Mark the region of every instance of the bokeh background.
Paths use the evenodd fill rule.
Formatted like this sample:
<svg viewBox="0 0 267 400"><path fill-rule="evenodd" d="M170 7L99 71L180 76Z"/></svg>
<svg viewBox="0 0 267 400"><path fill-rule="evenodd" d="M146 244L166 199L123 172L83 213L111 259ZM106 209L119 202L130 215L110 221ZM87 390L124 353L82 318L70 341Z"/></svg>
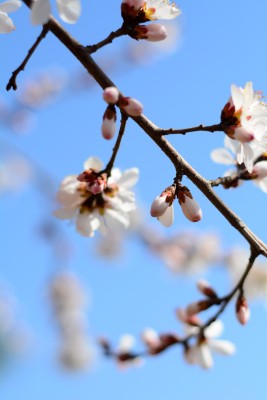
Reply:
<svg viewBox="0 0 267 400"><path fill-rule="evenodd" d="M77 60L49 33L36 51L23 73L18 76L18 91L5 92L5 87L13 71L21 62L40 31L40 27L31 26L27 6L23 7L11 16L16 26L16 32L1 36L0 85L0 126L1 162L4 166L10 157L21 158L27 163L16 165L15 177L25 176L12 188L2 185L0 206L1 260L0 277L3 295L7 292L16 315L15 329L22 349L19 354L4 362L0 377L2 398L6 400L31 399L103 399L132 400L138 398L168 399L204 397L208 399L256 398L260 400L266 399L266 345L267 315L264 299L251 302L251 320L245 328L236 322L233 303L222 316L225 326L224 338L237 344L237 353L231 358L215 357L215 367L208 372L184 363L181 348L174 348L158 357L147 359L143 367L120 371L112 361L103 358L95 340L100 335L107 335L115 346L123 332L131 333L137 337L147 325L159 331L181 331L173 310L199 297L194 284L200 276L210 280L219 293L224 294L232 287L228 272L221 263L190 277L170 272L160 258L149 251L135 234L125 241L120 255L111 259L98 256L95 248L99 238L89 239L79 236L71 224L54 221L52 214L57 186L65 175L81 172L84 160L93 154L107 163L114 143L101 138L100 127L105 105L102 99L102 90L87 77ZM252 81L255 89L267 94L266 71L267 64L265 30L267 4L259 0L247 5L242 0L218 2L181 1L182 15L169 26L171 40L166 44L138 43L127 37L119 39L96 54L95 58L123 93L139 99L143 103L146 116L159 126L181 128L219 122L220 112L230 94L230 84L244 86L247 81ZM202 234L208 232L219 236L225 254L234 246L247 246L244 241L191 183L184 180L203 209L203 220L195 225L186 220L176 204L174 225L167 232L148 216L151 202L173 179L174 169L164 155L134 123L130 121L115 165L122 169L137 166L140 170L140 179L135 191L142 210L142 219L154 230L165 236L188 230ZM48 287L54 274L65 268L76 274L88 294L88 332L94 348L94 361L88 371L83 373L64 372L57 362L58 332L52 316ZM101 40L121 25L120 0L98 2L84 0L82 16L77 24L65 28L83 44L91 44ZM169 138L178 151L204 176L211 179L222 175L226 168L211 162L210 151L223 145L222 133L196 133ZM228 205L266 242L267 236L265 219L266 195L250 183L246 183L237 190L216 189ZM49 88L47 96L29 93L29 87L43 79ZM56 224L56 238L49 230L52 224Z"/></svg>

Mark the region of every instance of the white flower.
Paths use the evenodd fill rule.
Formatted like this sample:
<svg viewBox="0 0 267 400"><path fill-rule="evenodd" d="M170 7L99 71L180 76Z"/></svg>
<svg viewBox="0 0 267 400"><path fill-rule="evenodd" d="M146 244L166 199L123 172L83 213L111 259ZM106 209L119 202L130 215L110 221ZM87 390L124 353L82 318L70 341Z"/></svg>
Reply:
<svg viewBox="0 0 267 400"><path fill-rule="evenodd" d="M125 21L137 23L144 22L151 20L164 19L168 20L173 19L180 15L181 11L175 3L172 3L168 0L135 0L123 0L121 7L122 16Z"/></svg>
<svg viewBox="0 0 267 400"><path fill-rule="evenodd" d="M144 5L144 9L147 19L152 20L163 19L167 19L167 20L175 18L181 14L181 11L175 3L170 3L169 0L147 0Z"/></svg>
<svg viewBox="0 0 267 400"><path fill-rule="evenodd" d="M72 24L76 23L81 13L81 7L80 0L56 0L56 4L58 12L62 20L67 23ZM33 25L42 25L48 22L51 12L51 6L49 0L34 0L31 7L32 10L31 15L31 20Z"/></svg>
<svg viewBox="0 0 267 400"><path fill-rule="evenodd" d="M121 173L119 169L114 168L111 172L111 176L108 179L106 188L100 193L94 194L89 189L86 182L79 182L76 175L67 176L62 182L59 190L56 197L63 207L54 212L55 216L61 219L74 219L78 232L85 236L93 236L95 230L99 229L104 234L109 230L115 231L128 228L130 225L130 214L135 208L135 200L134 193L129 190L137 181L139 173L138 168L133 168ZM100 172L102 164L99 159L91 157L84 165L85 170L93 169Z"/></svg>
<svg viewBox="0 0 267 400"><path fill-rule="evenodd" d="M237 159L237 154L239 150L239 143L235 140L233 140L226 135L224 141L225 148L221 148L215 149L211 152L211 157L214 162L220 163L226 165L234 165L236 168L238 164ZM259 161L255 160L255 164L252 166L251 175L251 181L257 186L264 192L267 193L267 161L265 160ZM227 170L224 174L224 176L234 176L239 171L235 170ZM238 180L238 187L242 182L242 180Z"/></svg>
<svg viewBox="0 0 267 400"><path fill-rule="evenodd" d="M231 355L235 353L235 346L231 341L213 339L221 334L223 329L223 325L221 321L216 320L205 329L205 337L198 340L196 344L188 348L185 352L185 359L188 363L192 364L196 364L200 366L205 369L210 369L213 365L213 360L212 353L215 352L221 355ZM199 328L195 327L189 327L188 332L189 333L195 334Z"/></svg>
<svg viewBox="0 0 267 400"><path fill-rule="evenodd" d="M8 33L14 30L15 30L15 28L12 21L8 16L7 14L16 11L20 6L21 8L21 1L17 0L9 0L4 2L0 3L0 33Z"/></svg>
<svg viewBox="0 0 267 400"><path fill-rule="evenodd" d="M253 163L256 158L267 149L267 143L266 139L267 129L267 105L261 101L261 95L257 92L253 91L252 83L248 82L243 89L233 85L231 87L231 96L228 102L222 111L221 118L222 123L226 124L225 130L226 134L234 140L238 140L238 148L236 152L238 165L244 163L248 171L252 173L253 167Z"/></svg>

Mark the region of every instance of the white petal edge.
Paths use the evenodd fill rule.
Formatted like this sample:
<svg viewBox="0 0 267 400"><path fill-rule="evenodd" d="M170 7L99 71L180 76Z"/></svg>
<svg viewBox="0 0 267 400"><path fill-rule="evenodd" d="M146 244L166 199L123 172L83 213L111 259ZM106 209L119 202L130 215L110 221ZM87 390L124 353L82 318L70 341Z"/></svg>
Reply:
<svg viewBox="0 0 267 400"><path fill-rule="evenodd" d="M11 0L4 2L0 4L0 12L6 13L10 13L14 12L19 8L20 8L22 4L21 1L17 0Z"/></svg>
<svg viewBox="0 0 267 400"><path fill-rule="evenodd" d="M117 184L127 189L130 188L135 185L139 178L139 169L134 167L135 168L128 169L124 171L124 172L119 179L118 178Z"/></svg>
<svg viewBox="0 0 267 400"><path fill-rule="evenodd" d="M0 33L8 33L12 32L15 28L13 23L12 21L8 16L8 15L2 12L0 12Z"/></svg>
<svg viewBox="0 0 267 400"><path fill-rule="evenodd" d="M210 155L212 160L217 163L219 163L225 165L230 165L235 164L236 161L235 160L229 152L224 148L219 148L213 150Z"/></svg>
<svg viewBox="0 0 267 400"><path fill-rule="evenodd" d="M209 340L209 346L211 350L216 352L221 355L232 355L236 352L236 348L234 344L232 342L225 340Z"/></svg>
<svg viewBox="0 0 267 400"><path fill-rule="evenodd" d="M83 166L85 170L90 169L90 168L95 169L99 171L101 171L103 164L101 160L96 157L90 157L84 162Z"/></svg>
<svg viewBox="0 0 267 400"><path fill-rule="evenodd" d="M76 23L79 18L81 14L81 7L80 0L58 0L56 1L58 12L62 20L67 23L72 24Z"/></svg>
<svg viewBox="0 0 267 400"><path fill-rule="evenodd" d="M51 8L49 0L34 0L31 7L32 12L31 13L31 21L33 25L42 25L48 22L51 12Z"/></svg>

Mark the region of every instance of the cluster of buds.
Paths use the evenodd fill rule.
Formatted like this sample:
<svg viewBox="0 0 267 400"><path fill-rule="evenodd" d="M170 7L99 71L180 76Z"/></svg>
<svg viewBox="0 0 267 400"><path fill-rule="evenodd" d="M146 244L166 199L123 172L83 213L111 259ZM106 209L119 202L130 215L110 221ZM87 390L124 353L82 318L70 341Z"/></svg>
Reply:
<svg viewBox="0 0 267 400"><path fill-rule="evenodd" d="M60 362L66 369L71 370L78 371L87 369L92 364L93 352L87 333L87 327L85 315L86 297L76 277L69 273L62 273L54 277L50 285L49 292L55 318L61 334L62 343L59 356Z"/></svg>
<svg viewBox="0 0 267 400"><path fill-rule="evenodd" d="M107 87L103 93L103 98L108 104L108 105L104 114L101 128L102 136L106 139L112 139L116 132L116 111L115 104L119 107L130 116L134 117L138 117L142 114L143 108L142 104L137 100L130 97L125 97L121 95L116 87Z"/></svg>
<svg viewBox="0 0 267 400"><path fill-rule="evenodd" d="M164 19L168 20L173 19L180 15L181 11L174 3L171 3L167 0L123 0L121 7L121 13L124 21L130 29L128 31L129 36L137 40L143 39L154 42L161 41L167 38L167 32L165 27L159 24L139 25L145 22L152 21L160 19Z"/></svg>
<svg viewBox="0 0 267 400"><path fill-rule="evenodd" d="M202 211L199 206L197 202L194 200L192 195L188 188L185 186L173 184L173 185L168 187L158 196L154 200L151 206L150 213L152 217L157 217L162 224L167 227L173 224L174 217L173 200L177 197L183 213L187 219L192 222L196 222L202 219Z"/></svg>

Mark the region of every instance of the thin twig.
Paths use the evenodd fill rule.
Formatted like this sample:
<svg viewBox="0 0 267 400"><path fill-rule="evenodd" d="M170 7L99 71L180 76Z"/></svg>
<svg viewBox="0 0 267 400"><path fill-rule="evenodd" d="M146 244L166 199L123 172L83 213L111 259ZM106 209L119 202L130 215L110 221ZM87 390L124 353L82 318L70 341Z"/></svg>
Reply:
<svg viewBox="0 0 267 400"><path fill-rule="evenodd" d="M166 136L167 135L176 134L180 134L184 135L191 132L202 131L214 132L217 131L223 131L223 124L221 123L217 124L216 124L209 126L201 125L203 124L194 127L181 129L172 129L174 128L166 129L159 129L157 132L162 135Z"/></svg>
<svg viewBox="0 0 267 400"><path fill-rule="evenodd" d="M24 71L26 65L29 60L40 43L46 36L49 31L49 27L46 23L43 27L41 34L38 36L35 42L28 52L27 55L21 64L17 69L12 72L12 75L6 87L7 92L8 91L12 88L14 90L18 89L17 88L16 78L21 71Z"/></svg>
<svg viewBox="0 0 267 400"><path fill-rule="evenodd" d="M121 118L120 127L116 142L113 149L111 158L106 167L104 171L101 171L101 173L106 172L108 177L109 177L115 161L118 151L120 147L121 141L125 131L126 125L128 119L128 115L124 114L126 113L121 113Z"/></svg>
<svg viewBox="0 0 267 400"><path fill-rule="evenodd" d="M125 24L123 24L120 28L115 31L111 32L105 39L97 43L97 44L85 46L85 49L88 54L91 54L95 52L101 48L111 43L114 39L128 34L128 30Z"/></svg>

